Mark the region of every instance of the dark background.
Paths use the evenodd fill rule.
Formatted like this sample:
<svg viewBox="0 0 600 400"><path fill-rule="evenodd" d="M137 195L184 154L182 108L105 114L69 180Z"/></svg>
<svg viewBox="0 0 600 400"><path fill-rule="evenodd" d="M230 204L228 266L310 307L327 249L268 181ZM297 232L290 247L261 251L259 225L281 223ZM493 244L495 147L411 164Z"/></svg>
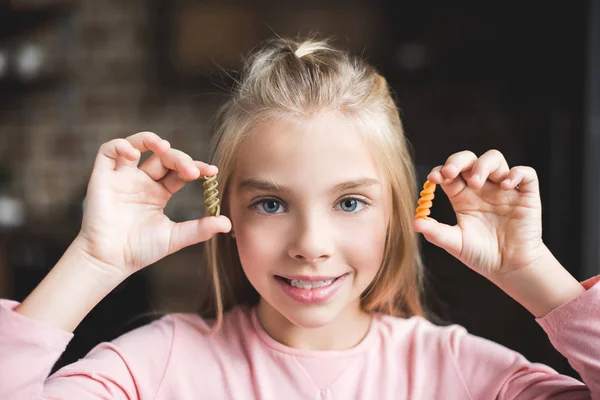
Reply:
<svg viewBox="0 0 600 400"><path fill-rule="evenodd" d="M276 35L289 36L314 34L335 39L335 43L365 56L388 78L398 102L422 182L428 171L456 151L468 149L480 154L491 148L500 150L511 165L530 165L538 171L542 193L544 240L564 266L580 281L591 276L582 266L583 212L587 94L590 56L589 46L590 2L580 1L565 3L537 2L465 3L397 1L213 1L109 0L51 1L13 0L0 3L0 297L22 300L46 274L78 232L81 216L80 207L97 148L105 141L150 129L199 160L208 157L209 123L239 68L241 56L263 39ZM428 300L433 310L446 321L461 324L472 332L521 352L532 361L543 362L562 372L576 376L527 311L490 283L433 246L423 242L430 286ZM140 314L157 311L195 311L202 247L195 245L136 274L107 297L83 322L57 367L83 356L95 343L112 338L146 321ZM197 218L203 211L200 185L190 185L175 197L166 212L175 219ZM432 212L437 219L452 224L453 215L445 196L438 196Z"/></svg>

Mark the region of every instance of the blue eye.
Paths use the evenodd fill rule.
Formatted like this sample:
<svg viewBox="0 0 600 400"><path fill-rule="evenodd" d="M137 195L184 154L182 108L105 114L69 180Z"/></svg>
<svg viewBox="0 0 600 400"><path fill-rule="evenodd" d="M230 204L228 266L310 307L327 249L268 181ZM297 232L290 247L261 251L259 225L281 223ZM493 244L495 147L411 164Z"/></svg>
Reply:
<svg viewBox="0 0 600 400"><path fill-rule="evenodd" d="M281 201L273 198L266 198L255 202L251 207L261 214L278 214L284 212L285 208ZM366 202L357 198L349 197L338 202L338 206L343 212L350 213L358 213L366 207Z"/></svg>
<svg viewBox="0 0 600 400"><path fill-rule="evenodd" d="M363 201L356 198L347 198L342 200L337 204L339 204L342 211L351 213L360 211L364 208L365 204Z"/></svg>
<svg viewBox="0 0 600 400"><path fill-rule="evenodd" d="M255 203L254 206L258 212L266 214L272 214L279 213L278 210L283 209L282 205L278 200L272 199L264 199Z"/></svg>

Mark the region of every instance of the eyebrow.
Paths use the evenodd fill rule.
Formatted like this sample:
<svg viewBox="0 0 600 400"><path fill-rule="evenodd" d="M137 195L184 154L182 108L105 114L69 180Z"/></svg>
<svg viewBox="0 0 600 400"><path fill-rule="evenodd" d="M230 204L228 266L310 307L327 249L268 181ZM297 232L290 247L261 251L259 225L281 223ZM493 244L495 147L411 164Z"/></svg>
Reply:
<svg viewBox="0 0 600 400"><path fill-rule="evenodd" d="M278 185L273 181L250 178L242 181L237 187L241 190L250 192L253 191L276 192L283 192L291 194L292 190L282 185ZM348 190L363 189L380 184L379 180L371 178L361 178L359 179L344 182L334 185L330 190L333 192L338 192Z"/></svg>

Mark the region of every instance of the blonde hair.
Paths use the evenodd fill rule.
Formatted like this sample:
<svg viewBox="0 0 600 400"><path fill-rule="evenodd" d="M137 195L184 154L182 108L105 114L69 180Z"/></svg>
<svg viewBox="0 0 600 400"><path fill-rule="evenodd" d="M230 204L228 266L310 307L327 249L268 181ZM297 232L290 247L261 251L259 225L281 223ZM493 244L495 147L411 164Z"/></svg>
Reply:
<svg viewBox="0 0 600 400"><path fill-rule="evenodd" d="M307 118L319 112L331 110L340 112L357 122L361 131L372 144L389 187L391 209L382 264L375 279L362 295L361 305L365 311L404 317L424 314L421 298L423 271L418 239L411 227L417 196L414 167L397 108L385 79L365 62L329 45L326 41L306 40L300 41L279 38L267 41L252 53L230 99L218 113L214 138L212 163L219 167L218 179L221 190L222 214L229 215L229 183L233 174L234 162L243 140L255 123L273 118ZM260 297L244 274L234 239L229 235L218 235L208 242L207 253L209 270L212 275L212 291L205 296L200 312L204 317L217 318L213 331L219 328L224 312L236 305L256 305Z"/></svg>

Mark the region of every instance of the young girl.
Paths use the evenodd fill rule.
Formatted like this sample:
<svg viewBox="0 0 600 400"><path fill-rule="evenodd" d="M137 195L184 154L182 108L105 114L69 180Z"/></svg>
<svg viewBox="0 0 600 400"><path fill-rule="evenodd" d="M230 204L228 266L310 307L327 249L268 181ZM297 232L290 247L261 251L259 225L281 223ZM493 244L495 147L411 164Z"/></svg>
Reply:
<svg viewBox="0 0 600 400"><path fill-rule="evenodd" d="M427 178L441 187L453 205L459 224L449 227L430 218L414 220L418 186L398 113L386 82L372 67L322 42L274 40L254 53L237 88L219 116L213 165L196 161L153 133L143 132L101 145L89 184L82 230L58 263L22 304L3 299L0 310L0 398L5 399L400 399L569 399L600 398L600 286L597 277L580 284L557 261L542 241L540 200L535 170L521 165L510 169L501 153L491 150L479 157L468 151L453 154ZM493 282L532 313L557 349L567 357L586 383L561 375L506 348L469 334L459 326L439 327L426 320L419 296L422 270L417 232ZM211 239L207 248L215 293L208 293L204 315L171 314L108 343L99 344L86 357L48 377L49 372L69 341L76 326L102 298L131 274L184 247ZM177 224L162 213L168 199L188 182L219 173L222 215ZM154 154L138 167L142 151Z"/></svg>

